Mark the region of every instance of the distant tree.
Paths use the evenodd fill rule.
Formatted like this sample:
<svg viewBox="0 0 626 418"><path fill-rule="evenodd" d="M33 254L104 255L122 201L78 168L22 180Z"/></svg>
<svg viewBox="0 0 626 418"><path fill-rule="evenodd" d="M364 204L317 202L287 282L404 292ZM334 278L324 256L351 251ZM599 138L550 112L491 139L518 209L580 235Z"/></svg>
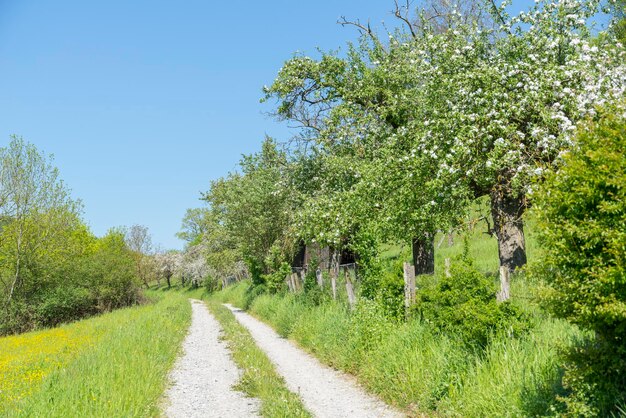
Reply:
<svg viewBox="0 0 626 418"><path fill-rule="evenodd" d="M171 278L176 274L180 272L183 264L183 256L181 253L174 251L169 251L171 252L157 253L154 257L159 275L165 278L169 289L171 287Z"/></svg>
<svg viewBox="0 0 626 418"><path fill-rule="evenodd" d="M193 208L187 210L182 222L182 226L181 231L177 233L178 238L182 239L191 245L194 245L199 243L203 234L207 231L207 219L209 215L209 208Z"/></svg>
<svg viewBox="0 0 626 418"><path fill-rule="evenodd" d="M243 156L240 163L241 173L231 173L225 178L212 182L210 190L202 197L209 204L213 217L209 234L226 232L220 238L227 248L230 243L234 244L238 253L244 257L255 280L261 280L261 274L267 273L270 267L266 259L273 247L279 245L289 224L288 197L284 174L287 167L287 155L277 147L276 142L270 138L266 138L259 153Z"/></svg>
<svg viewBox="0 0 626 418"><path fill-rule="evenodd" d="M0 148L0 334L21 332L42 326L51 326L115 308L135 303L139 297L133 255L124 241L124 233L120 230L112 230L103 238L96 238L80 218L81 204L70 197L69 191L59 177L58 170L52 165L52 159L20 138L13 137L6 147Z"/></svg>
<svg viewBox="0 0 626 418"><path fill-rule="evenodd" d="M0 283L3 292L4 306L8 308L17 292L33 286L32 282L43 259L61 250L50 246L51 242L62 247L68 243L62 240L67 239L73 230L81 225L79 217L81 204L71 199L69 191L59 177L58 170L52 165L52 158L45 155L19 137L13 136L7 147L0 149Z"/></svg>
<svg viewBox="0 0 626 418"><path fill-rule="evenodd" d="M197 287L209 276L211 270L206 261L205 254L205 248L201 245L197 245L188 247L183 255L181 268L182 272L186 279L190 280L194 288Z"/></svg>
<svg viewBox="0 0 626 418"><path fill-rule="evenodd" d="M134 225L126 231L125 240L128 247L132 252L135 263L135 267L137 276L143 283L146 288L148 288L150 280L154 277L153 272L151 255L153 249L151 236L147 227L140 225Z"/></svg>

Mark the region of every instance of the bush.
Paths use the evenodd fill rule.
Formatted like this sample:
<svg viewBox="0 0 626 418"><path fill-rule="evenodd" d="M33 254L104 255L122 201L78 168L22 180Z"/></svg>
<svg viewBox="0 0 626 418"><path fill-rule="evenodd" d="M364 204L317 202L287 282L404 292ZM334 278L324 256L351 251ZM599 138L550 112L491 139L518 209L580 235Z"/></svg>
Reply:
<svg viewBox="0 0 626 418"><path fill-rule="evenodd" d="M68 322L87 316L95 312L93 299L88 289L74 286L60 286L42 291L38 298L40 300L34 305L34 309L37 323L44 326L55 326L61 323Z"/></svg>
<svg viewBox="0 0 626 418"><path fill-rule="evenodd" d="M290 265L286 262L282 262L277 270L270 274L262 275L263 282L267 288L271 293L280 293L286 291L286 277L292 273L292 269Z"/></svg>
<svg viewBox="0 0 626 418"><path fill-rule="evenodd" d="M577 415L604 415L616 410L616 404L626 401L626 281L626 145L626 121L621 111L609 110L580 129L577 136L577 146L564 156L562 165L555 171L547 174L545 181L534 195L535 215L538 220L539 239L546 251L535 269L535 274L545 279L549 286L545 296L545 304L554 315L568 320L594 332L596 336L581 346L577 353L572 353L564 381L573 393L569 399L571 413Z"/></svg>
<svg viewBox="0 0 626 418"><path fill-rule="evenodd" d="M103 312L137 303L139 299L139 280L136 276L133 259L126 245L123 233L113 230L97 241L94 252L84 260L81 271L84 281L90 290L91 296L95 301L97 312Z"/></svg>
<svg viewBox="0 0 626 418"><path fill-rule="evenodd" d="M383 311L387 318L395 320L403 319L405 315L404 304L404 287L403 264L402 259L396 259L383 262L372 263L366 268L362 269L361 293L361 297L376 301Z"/></svg>
<svg viewBox="0 0 626 418"><path fill-rule="evenodd" d="M203 285L206 289L208 293L213 293L222 289L222 281L211 275L209 275L203 280Z"/></svg>
<svg viewBox="0 0 626 418"><path fill-rule="evenodd" d="M564 157L564 163L559 170L548 175L544 184L534 196L535 211L539 224L539 238L546 250L540 264L546 267L540 271L550 284L551 291L548 295L549 306L554 314L596 332L606 340L623 347L626 335L626 218L626 121L616 116L607 115L597 122L582 130L578 137L578 147Z"/></svg>
<svg viewBox="0 0 626 418"><path fill-rule="evenodd" d="M423 320L430 323L437 329L443 332L456 335L469 346L484 348L489 342L491 337L496 333L505 332L511 335L519 335L528 329L529 325L527 318L516 306L508 302L502 303L497 303L495 297L496 289L494 283L483 274L465 262L451 266L451 277L444 277L432 288L424 290L418 294L419 301L416 305L419 314Z"/></svg>

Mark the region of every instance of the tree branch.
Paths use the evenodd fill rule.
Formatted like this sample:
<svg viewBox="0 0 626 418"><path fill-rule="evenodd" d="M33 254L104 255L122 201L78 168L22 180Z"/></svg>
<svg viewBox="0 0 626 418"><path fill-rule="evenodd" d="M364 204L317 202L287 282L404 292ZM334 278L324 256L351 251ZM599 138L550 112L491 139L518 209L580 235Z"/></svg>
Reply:
<svg viewBox="0 0 626 418"><path fill-rule="evenodd" d="M507 27L507 24L499 10L495 2L495 0L490 0L490 2L492 6L493 12L495 15L505 28ZM509 29L505 29L508 34L511 34L511 31Z"/></svg>
<svg viewBox="0 0 626 418"><path fill-rule="evenodd" d="M416 39L417 35L415 31L414 26L410 21L409 16L410 18L410 1L406 0L406 4L403 6L399 6L398 0L394 0L395 5L395 9L393 12L396 18L397 18L406 24L413 38ZM404 13L403 11L404 8Z"/></svg>
<svg viewBox="0 0 626 418"><path fill-rule="evenodd" d="M345 16L341 16L337 23L343 26L354 26L363 34L367 35L376 42L378 42L378 38L374 32L371 28L369 21L368 20L367 26L361 24L359 20L351 21L347 20Z"/></svg>

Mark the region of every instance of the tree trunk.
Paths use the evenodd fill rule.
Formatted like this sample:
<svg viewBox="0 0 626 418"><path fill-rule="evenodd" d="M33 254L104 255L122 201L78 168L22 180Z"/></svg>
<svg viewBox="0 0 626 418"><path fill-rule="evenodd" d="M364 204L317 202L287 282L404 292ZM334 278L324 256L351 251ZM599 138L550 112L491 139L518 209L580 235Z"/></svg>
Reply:
<svg viewBox="0 0 626 418"><path fill-rule="evenodd" d="M171 287L171 275L167 275L166 277L168 288L169 290Z"/></svg>
<svg viewBox="0 0 626 418"><path fill-rule="evenodd" d="M434 233L425 233L420 237L414 237L412 241L412 247L413 261L415 268L415 275L430 274L434 274Z"/></svg>
<svg viewBox="0 0 626 418"><path fill-rule="evenodd" d="M514 196L507 192L506 189L497 189L491 192L491 211L494 223L494 229L498 242L498 248L500 264L501 267L507 267L510 272L525 265L527 261L522 215L526 207L525 195Z"/></svg>
<svg viewBox="0 0 626 418"><path fill-rule="evenodd" d="M16 287L20 285L21 271L21 254L23 234L23 229L21 224L20 229L17 239L16 251L15 272L6 304L7 310L11 303Z"/></svg>

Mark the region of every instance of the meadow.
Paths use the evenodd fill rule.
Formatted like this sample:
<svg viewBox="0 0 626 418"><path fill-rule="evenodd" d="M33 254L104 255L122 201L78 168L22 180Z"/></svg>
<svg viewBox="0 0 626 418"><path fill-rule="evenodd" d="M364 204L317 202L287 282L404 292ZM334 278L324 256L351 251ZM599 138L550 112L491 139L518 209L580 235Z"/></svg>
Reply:
<svg viewBox="0 0 626 418"><path fill-rule="evenodd" d="M158 416L160 398L167 383L167 374L177 356L181 342L187 331L191 313L189 304L184 296L174 293L164 294L152 292L148 293L152 303L118 310L108 314L50 329L0 338L0 416L14 417L121 416Z"/></svg>

